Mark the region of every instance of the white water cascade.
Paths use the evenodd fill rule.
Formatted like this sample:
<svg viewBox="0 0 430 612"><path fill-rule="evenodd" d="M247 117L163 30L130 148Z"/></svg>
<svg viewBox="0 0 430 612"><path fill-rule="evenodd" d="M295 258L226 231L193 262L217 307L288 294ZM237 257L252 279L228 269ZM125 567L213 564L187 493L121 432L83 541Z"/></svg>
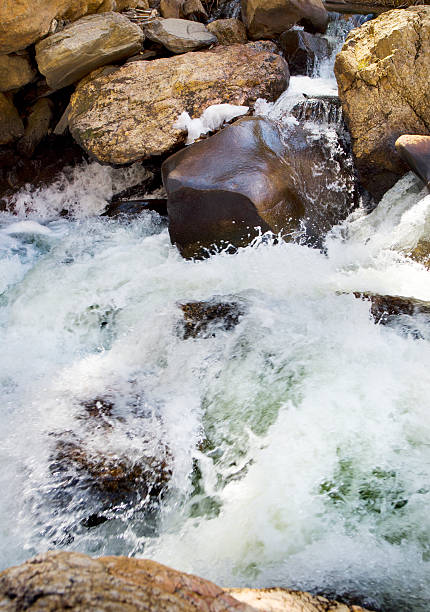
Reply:
<svg viewBox="0 0 430 612"><path fill-rule="evenodd" d="M377 325L369 315L369 303L355 298L352 291L367 291L430 300L430 271L406 256L430 224L430 197L416 178L409 173L390 190L372 214L360 209L327 237L324 252L298 244L262 239L230 256L222 251L203 261L185 261L171 245L164 220L152 211L129 220L98 217L113 194L140 180L139 166L120 171L85 162L58 185L18 194L14 201L18 214L0 213L0 384L2 393L0 440L0 567L19 563L40 551L61 547L95 555L122 554L152 558L228 586L282 586L310 590L383 610L427 610L430 597L430 369L430 326L420 317L388 326ZM71 478L68 464L57 470L63 451L83 466L81 449L131 461L143 456L157 469L169 465L160 502L153 505L146 496L105 509L80 481L79 468ZM240 303L243 313L234 329L217 329L206 337L182 339L180 303L216 297ZM270 114L290 105L289 97L302 95L298 86L336 88L332 75L317 78L295 77L284 99L264 111ZM73 213L68 219L58 216L64 207Z"/></svg>

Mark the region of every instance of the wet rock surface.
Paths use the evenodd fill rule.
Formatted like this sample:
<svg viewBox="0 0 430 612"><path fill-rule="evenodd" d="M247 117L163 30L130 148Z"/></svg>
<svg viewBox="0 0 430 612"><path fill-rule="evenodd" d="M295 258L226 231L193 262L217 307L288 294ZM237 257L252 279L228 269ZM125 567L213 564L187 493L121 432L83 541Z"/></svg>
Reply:
<svg viewBox="0 0 430 612"><path fill-rule="evenodd" d="M227 299L215 297L208 301L195 301L179 304L179 306L183 313L184 319L183 326L180 332L184 339L202 337L209 337L215 335L218 330L228 331L232 329L240 322L240 318L246 313L246 304L232 298Z"/></svg>
<svg viewBox="0 0 430 612"><path fill-rule="evenodd" d="M398 317L402 315L412 316L423 315L430 320L430 302L424 301L409 297L386 295L379 295L379 294L355 292L354 295L357 299L368 300L371 304L370 313L377 323L384 325L391 323Z"/></svg>
<svg viewBox="0 0 430 612"><path fill-rule="evenodd" d="M430 123L430 102L427 92L428 68L430 57L430 8L426 6L417 6L406 9L390 11L352 31L336 59L335 72L339 87L339 93L345 117L351 133L354 154L362 183L375 197L380 198L406 170L406 166L394 148L395 142L401 134L428 134Z"/></svg>
<svg viewBox="0 0 430 612"><path fill-rule="evenodd" d="M268 50L263 43L251 43L246 45L219 46L210 51L189 53L148 62L133 62L108 75L98 76L79 85L72 97L69 124L71 132L77 142L88 152L102 162L123 164L168 152L185 142L186 132L173 126L182 112L187 111L192 117L200 115L210 105L228 102L239 105L248 105L260 97L272 100L276 99L288 85L289 79L288 67L284 59Z"/></svg>
<svg viewBox="0 0 430 612"><path fill-rule="evenodd" d="M325 32L328 21L328 14L321 0L305 0L301 1L293 0L242 0L242 17L251 39L255 40L267 38L274 38L278 35L287 30L297 23L304 25L306 29L312 32Z"/></svg>
<svg viewBox="0 0 430 612"><path fill-rule="evenodd" d="M213 136L171 156L162 166L163 180L168 196L169 230L171 239L185 257L199 257L207 255L214 244L222 248L245 246L260 232L281 233L287 239L300 230L304 231L307 241L316 245L321 237L335 224L348 215L355 203L354 175L347 172L343 178L350 190L334 189L334 182L341 177L341 164L347 159L333 157L329 165L330 152L322 143L308 138L304 128L294 125L288 135L282 135L277 124L269 119L255 117L242 119ZM319 172L324 163L325 173Z"/></svg>
<svg viewBox="0 0 430 612"><path fill-rule="evenodd" d="M146 26L144 31L147 38L155 42L160 43L169 50L174 53L179 54L197 50L217 43L217 38L202 24L197 22L184 19L155 19Z"/></svg>
<svg viewBox="0 0 430 612"><path fill-rule="evenodd" d="M141 49L143 40L143 35L139 26L130 22L127 18L117 13L110 12L105 14L87 16L65 27L62 31L43 40L36 45L36 60L40 71L46 78L48 85L55 90L72 84L95 69L133 55Z"/></svg>
<svg viewBox="0 0 430 612"><path fill-rule="evenodd" d="M280 45L283 50L289 66L290 72L293 75L301 74L302 75L311 74L318 61L329 55L329 44L327 39L306 32L301 30L288 30L280 36Z"/></svg>

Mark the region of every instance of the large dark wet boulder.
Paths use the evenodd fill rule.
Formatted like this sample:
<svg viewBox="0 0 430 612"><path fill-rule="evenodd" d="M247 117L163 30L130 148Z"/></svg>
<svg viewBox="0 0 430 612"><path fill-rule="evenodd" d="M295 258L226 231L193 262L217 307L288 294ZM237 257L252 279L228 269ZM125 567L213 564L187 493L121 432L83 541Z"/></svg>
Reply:
<svg viewBox="0 0 430 612"><path fill-rule="evenodd" d="M299 231L305 234L307 242L316 246L320 244L322 237L330 228L348 215L354 203L354 176L346 171L347 156L330 148L328 143L314 138L300 125L293 123L288 135L282 134L277 123L266 117L243 118L213 136L178 152L165 161L162 168L163 180L168 196L169 231L171 239L186 258L204 256L213 245L223 247L247 245L260 231L280 233L287 239Z"/></svg>
<svg viewBox="0 0 430 612"><path fill-rule="evenodd" d="M329 56L330 50L328 40L319 35L314 35L304 31L295 30L288 30L280 36L280 44L288 63L291 75L302 75L311 74L317 62Z"/></svg>

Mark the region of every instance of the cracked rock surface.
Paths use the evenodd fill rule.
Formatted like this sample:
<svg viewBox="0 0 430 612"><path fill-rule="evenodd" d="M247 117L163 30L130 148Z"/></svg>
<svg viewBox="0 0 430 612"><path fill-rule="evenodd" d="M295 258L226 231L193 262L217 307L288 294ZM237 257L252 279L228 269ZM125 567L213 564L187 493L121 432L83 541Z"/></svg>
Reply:
<svg viewBox="0 0 430 612"><path fill-rule="evenodd" d="M363 185L378 199L408 169L394 148L395 140L402 134L430 134L430 98L428 86L428 68L430 60L430 6L416 6L406 9L392 10L352 31L336 59L335 70L344 114L350 129L357 166Z"/></svg>

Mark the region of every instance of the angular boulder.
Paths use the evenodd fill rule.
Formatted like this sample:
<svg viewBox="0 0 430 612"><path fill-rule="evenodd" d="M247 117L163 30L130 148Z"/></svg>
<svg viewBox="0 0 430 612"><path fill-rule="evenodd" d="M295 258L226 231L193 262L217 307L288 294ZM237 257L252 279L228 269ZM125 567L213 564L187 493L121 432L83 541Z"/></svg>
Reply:
<svg viewBox="0 0 430 612"><path fill-rule="evenodd" d="M0 145L8 144L16 140L22 136L24 132L24 126L16 108L10 100L5 94L0 93Z"/></svg>
<svg viewBox="0 0 430 612"><path fill-rule="evenodd" d="M164 162L162 168L163 180L168 196L169 231L172 242L177 245L183 256L188 258L205 256L213 245L226 248L247 245L260 231L281 233L288 239L302 228L310 244L319 244L322 236L335 224L347 216L355 205L353 177L345 177L346 185L337 191L333 185L342 178L341 160L329 160L329 153L320 143L307 138L306 132L298 125L294 126L285 143L277 123L262 117L253 117L239 120L215 135L173 155ZM321 173L321 167L325 167L325 172Z"/></svg>
<svg viewBox="0 0 430 612"><path fill-rule="evenodd" d="M410 8L386 12L351 32L336 60L335 69L343 111L351 133L353 148L359 173L363 184L375 197L380 198L408 169L393 146L401 134L428 134L430 127L430 98L428 94L428 69L430 61L430 6L415 6Z"/></svg>
<svg viewBox="0 0 430 612"><path fill-rule="evenodd" d="M36 75L36 71L32 66L27 52L21 55L12 54L8 55L0 55L0 92L8 91L20 88L31 82Z"/></svg>
<svg viewBox="0 0 430 612"><path fill-rule="evenodd" d="M324 33L327 27L328 15L322 0L241 0L242 17L247 28L250 38L254 40L269 38L275 38L298 22L310 31Z"/></svg>
<svg viewBox="0 0 430 612"><path fill-rule="evenodd" d="M72 84L95 69L110 63L132 56L142 48L143 34L138 25L132 23L125 17L117 13L109 12L98 15L87 16L67 26L61 31L43 40L36 45L36 59L39 70L46 78L48 85L53 89L59 89Z"/></svg>
<svg viewBox="0 0 430 612"><path fill-rule="evenodd" d="M229 45L237 43L246 43L247 39L246 28L241 20L232 18L230 19L220 19L212 22L207 25L207 29L216 36L219 44L225 45Z"/></svg>
<svg viewBox="0 0 430 612"><path fill-rule="evenodd" d="M429 187L430 181L430 136L418 135L402 135L395 141L395 148L400 156L409 166L414 173Z"/></svg>
<svg viewBox="0 0 430 612"><path fill-rule="evenodd" d="M327 39L320 36L311 34L302 30L288 30L280 36L280 44L292 75L311 75L316 63L320 60L329 56L330 49Z"/></svg>
<svg viewBox="0 0 430 612"><path fill-rule="evenodd" d="M249 105L260 97L273 101L288 87L289 77L288 67L284 59L269 50L262 43L251 43L246 45L219 46L210 51L189 53L168 58L130 63L111 74L99 76L79 85L72 96L69 117L69 127L74 138L85 150L102 162L121 164L162 154L185 142L187 132L174 127L179 115L186 110L191 117L200 116L207 107L226 102L239 105Z"/></svg>
<svg viewBox="0 0 430 612"><path fill-rule="evenodd" d="M148 23L144 29L146 37L153 41L161 44L173 53L179 54L197 50L217 43L217 37L211 34L203 24L197 22L184 19L170 19L156 19Z"/></svg>

